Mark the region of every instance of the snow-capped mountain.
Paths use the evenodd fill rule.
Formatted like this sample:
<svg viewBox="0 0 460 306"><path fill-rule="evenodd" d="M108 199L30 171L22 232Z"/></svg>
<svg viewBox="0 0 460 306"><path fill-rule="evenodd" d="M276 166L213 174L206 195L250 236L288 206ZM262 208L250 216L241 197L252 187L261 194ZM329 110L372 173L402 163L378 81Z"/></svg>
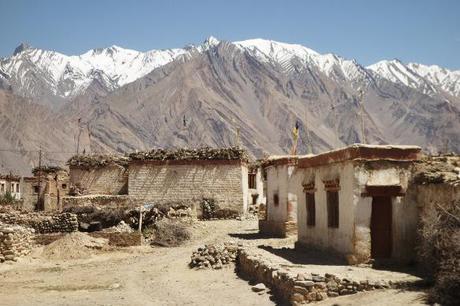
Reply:
<svg viewBox="0 0 460 306"><path fill-rule="evenodd" d="M22 43L11 57L0 59L0 83L3 87L10 86L18 94L38 100L42 97L52 96L66 100L73 98L84 92L92 82L96 81L110 91L139 79L155 69L184 56L189 56L195 52L201 53L219 44L219 40L211 36L200 45L181 48L141 52L116 46L91 50L79 56L68 56L58 52L36 49ZM379 62L365 68L354 60L349 60L334 54L322 54L301 45L284 43L262 39L252 39L230 43L252 56L261 62L273 65L285 73L301 73L306 69L317 69L335 81L349 84L354 88L365 87L377 76L418 90L425 94L434 95L443 91L460 98L460 71L452 71L436 66L427 66L413 63L406 65L397 60Z"/></svg>
<svg viewBox="0 0 460 306"><path fill-rule="evenodd" d="M427 66L420 64L413 63L405 64L400 61L395 59L390 61L384 60L369 66L367 68L375 73L379 76L387 79L393 82L401 84L419 90L425 94L432 95L440 93L442 91L446 92L454 96L460 96L460 71L452 71L436 66Z"/></svg>
<svg viewBox="0 0 460 306"><path fill-rule="evenodd" d="M333 54L321 54L303 46L258 39L234 42L223 42L211 37L199 45L176 49L141 52L115 47L92 50L79 56L67 56L56 52L34 49L24 45L17 48L12 57L0 60L0 141L6 147L26 152L44 146L56 151L73 152L79 129L85 126L80 145L88 152L127 152L155 147L195 147L205 145L220 147L235 144L235 125L240 128L240 143L258 158L265 153L280 154L288 152L292 144L291 130L295 123L300 123L299 152L306 152L309 146L314 153L362 141L364 135L361 128L363 123L367 144L416 144L431 152L460 151L460 99L453 94L458 87L458 73L437 67L429 67L392 61L380 62L366 69L354 60L348 60ZM18 169L18 156L0 152L0 169ZM36 161L36 156L24 156L21 164L25 171ZM52 155L53 160L66 160L69 156L65 154Z"/></svg>
<svg viewBox="0 0 460 306"><path fill-rule="evenodd" d="M334 54L321 54L313 50L298 44L290 44L278 42L270 40L258 39L252 39L250 40L240 41L234 42L239 48L246 51L260 60L264 62L277 64L287 72L295 71L313 67L317 68L328 76L337 81L354 81L367 79L368 72L354 60L348 60Z"/></svg>
<svg viewBox="0 0 460 306"><path fill-rule="evenodd" d="M196 51L200 53L219 41L210 36L201 46L181 49L153 50L145 52L141 52L114 46L91 50L79 56L68 56L57 52L38 49L21 44L15 51L12 57L0 59L0 74L14 85L17 93L27 97L39 97L48 92L62 98L72 98L83 92L94 80L98 80L111 91L133 81L137 80L153 70L170 62L179 57Z"/></svg>

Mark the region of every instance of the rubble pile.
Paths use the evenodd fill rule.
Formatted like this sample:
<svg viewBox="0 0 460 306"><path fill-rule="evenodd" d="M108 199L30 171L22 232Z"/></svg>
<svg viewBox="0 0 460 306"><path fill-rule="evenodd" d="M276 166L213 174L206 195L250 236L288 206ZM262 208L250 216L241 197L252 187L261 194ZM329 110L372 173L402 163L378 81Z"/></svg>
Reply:
<svg viewBox="0 0 460 306"><path fill-rule="evenodd" d="M129 154L129 157L133 160L156 160L160 161L169 160L241 160L248 161L248 156L245 150L237 147L221 148L219 149L207 147L202 148L192 149L179 149L175 150L161 149L156 149L145 152L137 152Z"/></svg>
<svg viewBox="0 0 460 306"><path fill-rule="evenodd" d="M240 247L234 242L226 242L222 245L206 245L203 247L198 248L198 250L194 252L191 257L190 268L204 269L208 268L215 269L222 269L222 267L236 261L238 251Z"/></svg>
<svg viewBox="0 0 460 306"><path fill-rule="evenodd" d="M89 155L76 155L72 157L67 161L67 165L71 167L76 167L85 169L98 168L113 164L123 166L127 166L129 159L127 156L121 155L114 155L94 154Z"/></svg>
<svg viewBox="0 0 460 306"><path fill-rule="evenodd" d="M403 281L393 282L382 280L375 281L367 280L358 281L347 278L340 278L332 274L326 273L323 275L312 273L303 273L293 274L288 270L264 260L260 257L252 254L246 250L241 249L238 254L237 266L239 274L269 286L276 296L292 305L296 305L324 300L329 297L334 297L353 294L364 291L368 291L376 289L393 288L400 288L406 285Z"/></svg>
<svg viewBox="0 0 460 306"><path fill-rule="evenodd" d="M68 234L44 247L42 255L44 258L57 260L78 259L89 258L96 250L100 250L108 246L108 239L100 238L95 238L88 235L84 233L78 232Z"/></svg>
<svg viewBox="0 0 460 306"><path fill-rule="evenodd" d="M9 225L0 223L0 262L9 261L16 261L19 257L24 256L30 253L34 243L34 230L32 229L16 225Z"/></svg>
<svg viewBox="0 0 460 306"><path fill-rule="evenodd" d="M70 232L78 231L78 222L77 215L70 213L64 213L48 215L47 214L32 212L22 212L13 210L6 213L0 213L0 221L7 224L23 225L24 226L33 228L36 232L42 234L49 233Z"/></svg>

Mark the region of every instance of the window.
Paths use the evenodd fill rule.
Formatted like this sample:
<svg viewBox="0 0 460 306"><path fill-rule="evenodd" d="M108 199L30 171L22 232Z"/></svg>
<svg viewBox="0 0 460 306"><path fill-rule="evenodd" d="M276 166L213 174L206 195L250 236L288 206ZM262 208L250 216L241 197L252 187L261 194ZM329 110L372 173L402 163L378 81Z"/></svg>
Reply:
<svg viewBox="0 0 460 306"><path fill-rule="evenodd" d="M279 197L277 193L276 192L273 196L273 201L275 206L278 206L279 204Z"/></svg>
<svg viewBox="0 0 460 306"><path fill-rule="evenodd" d="M33 186L34 190L34 193L39 193L39 186Z"/></svg>
<svg viewBox="0 0 460 306"><path fill-rule="evenodd" d="M0 185L0 192L4 193L5 191L5 185L6 184L2 183Z"/></svg>
<svg viewBox="0 0 460 306"><path fill-rule="evenodd" d="M66 189L67 188L67 184L62 184L62 189Z"/></svg>
<svg viewBox="0 0 460 306"><path fill-rule="evenodd" d="M252 205L256 205L257 204L258 194L253 194L252 197Z"/></svg>
<svg viewBox="0 0 460 306"><path fill-rule="evenodd" d="M315 208L315 194L313 193L306 193L306 199L307 219L307 226L315 226L315 219L316 215Z"/></svg>
<svg viewBox="0 0 460 306"><path fill-rule="evenodd" d="M338 191L327 191L327 205L328 223L328 227L334 228L338 228L339 226L339 200Z"/></svg>
<svg viewBox="0 0 460 306"><path fill-rule="evenodd" d="M255 189L256 187L256 174L254 173L250 173L248 174L248 178L249 188L251 189Z"/></svg>
<svg viewBox="0 0 460 306"><path fill-rule="evenodd" d="M19 193L20 192L19 187L19 183L17 183L16 186L16 193Z"/></svg>

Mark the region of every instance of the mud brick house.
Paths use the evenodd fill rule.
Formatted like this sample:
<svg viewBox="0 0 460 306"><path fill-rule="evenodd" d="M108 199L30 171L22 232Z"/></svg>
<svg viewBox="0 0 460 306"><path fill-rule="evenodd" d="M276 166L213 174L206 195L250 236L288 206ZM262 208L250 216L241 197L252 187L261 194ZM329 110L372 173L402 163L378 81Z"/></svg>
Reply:
<svg viewBox="0 0 460 306"><path fill-rule="evenodd" d="M259 230L262 234L279 237L284 237L288 235L295 235L297 228L297 195L291 189L293 186L291 181L299 156L271 156L262 163L262 171L265 178L266 200L265 214L259 221Z"/></svg>
<svg viewBox="0 0 460 306"><path fill-rule="evenodd" d="M365 262L372 258L379 259L383 258L401 261L409 261L414 258L414 249L417 233L419 210L412 197L407 196L414 164L421 158L420 148L413 146L384 146L354 145L346 148L308 157L299 158L297 168L291 178L292 192L297 195L298 207L298 238L297 247L312 247L329 250L344 255L352 263Z"/></svg>
<svg viewBox="0 0 460 306"><path fill-rule="evenodd" d="M0 175L0 196L2 196L6 194L6 193L10 193L12 197L18 200L21 198L20 177L20 176L15 175L11 174L8 174L4 175Z"/></svg>
<svg viewBox="0 0 460 306"><path fill-rule="evenodd" d="M46 166L33 169L34 177L24 177L21 182L23 193L22 191L23 209L28 210L36 210L53 211L62 209L62 198L68 195L70 187L69 180L69 174L67 170L63 168L55 166Z"/></svg>
<svg viewBox="0 0 460 306"><path fill-rule="evenodd" d="M181 202L186 203L196 210L197 214L201 216L201 205L204 199L212 199L218 205L218 210L241 215L247 211L248 203L248 169L247 165L248 159L245 151L237 148L228 148L220 149L202 148L200 149L158 150L130 154L128 194L147 203L158 203Z"/></svg>
<svg viewBox="0 0 460 306"><path fill-rule="evenodd" d="M68 164L70 171L70 183L74 192L78 195L118 195L127 194L128 178L128 158L124 156L110 155L76 155L69 160Z"/></svg>

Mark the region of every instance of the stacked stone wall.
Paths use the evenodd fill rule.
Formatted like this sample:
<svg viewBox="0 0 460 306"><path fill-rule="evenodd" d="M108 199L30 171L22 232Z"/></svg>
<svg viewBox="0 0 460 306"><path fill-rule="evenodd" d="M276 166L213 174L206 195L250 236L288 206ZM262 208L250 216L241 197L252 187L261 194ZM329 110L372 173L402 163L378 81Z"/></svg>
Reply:
<svg viewBox="0 0 460 306"><path fill-rule="evenodd" d="M332 274L326 273L323 275L312 273L303 273L293 274L287 269L280 268L280 266L272 264L261 257L245 249L240 249L237 260L237 268L238 274L244 278L263 283L270 288L277 298L284 302L292 305L296 305L323 300L329 297L336 297L340 295L347 295L376 289L393 288L399 288L408 285L404 282L392 282L383 280L379 281L360 280L354 280L347 278L340 278Z"/></svg>
<svg viewBox="0 0 460 306"><path fill-rule="evenodd" d="M0 221L6 224L15 225L20 225L32 228L38 233L44 234L47 233L73 232L78 230L78 224L77 215L69 213L64 213L49 215L48 214L29 212L27 213L15 211L11 211L7 213L0 213Z"/></svg>
<svg viewBox="0 0 460 306"><path fill-rule="evenodd" d="M0 262L9 261L16 261L19 257L24 256L30 253L34 243L34 230L29 228L24 227L15 225L9 225L0 223Z"/></svg>

